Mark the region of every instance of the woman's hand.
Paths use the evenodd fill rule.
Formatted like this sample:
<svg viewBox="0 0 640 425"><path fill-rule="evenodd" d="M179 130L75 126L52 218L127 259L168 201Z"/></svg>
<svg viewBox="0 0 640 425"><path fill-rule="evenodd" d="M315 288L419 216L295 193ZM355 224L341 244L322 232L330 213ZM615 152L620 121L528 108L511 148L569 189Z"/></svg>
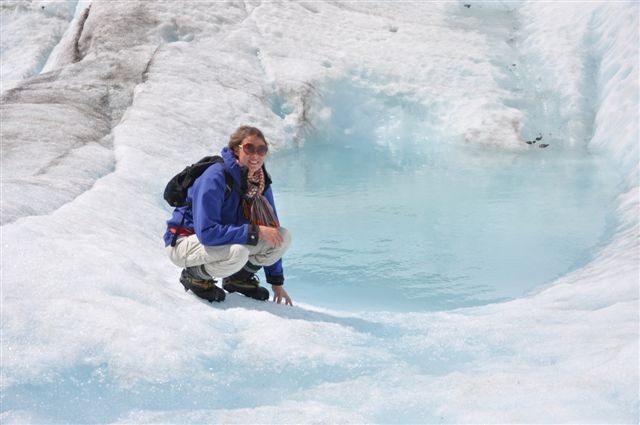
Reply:
<svg viewBox="0 0 640 425"><path fill-rule="evenodd" d="M282 235L278 229L274 227L263 226L259 226L259 238L268 242L276 248L280 247L282 245L283 241Z"/></svg>
<svg viewBox="0 0 640 425"><path fill-rule="evenodd" d="M272 285L272 289L274 293L273 300L275 302L279 304L284 300L286 305L293 306L292 301L291 299L282 285Z"/></svg>

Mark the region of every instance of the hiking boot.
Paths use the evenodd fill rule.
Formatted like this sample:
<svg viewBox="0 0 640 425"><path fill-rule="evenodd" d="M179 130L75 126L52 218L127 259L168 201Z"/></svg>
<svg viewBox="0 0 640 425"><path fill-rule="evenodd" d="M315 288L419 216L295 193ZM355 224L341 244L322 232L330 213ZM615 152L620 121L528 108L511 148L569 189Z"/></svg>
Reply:
<svg viewBox="0 0 640 425"><path fill-rule="evenodd" d="M224 301L226 295L224 291L215 285L216 281L212 279L201 279L191 276L186 269L183 269L181 274L180 281L186 291L191 290L195 295L208 301L211 303L215 301L220 302Z"/></svg>
<svg viewBox="0 0 640 425"><path fill-rule="evenodd" d="M270 295L268 290L266 288L259 286L259 279L254 275L248 278L240 278L232 276L223 279L222 283L223 289L230 293L237 292L254 299L263 301L268 300Z"/></svg>

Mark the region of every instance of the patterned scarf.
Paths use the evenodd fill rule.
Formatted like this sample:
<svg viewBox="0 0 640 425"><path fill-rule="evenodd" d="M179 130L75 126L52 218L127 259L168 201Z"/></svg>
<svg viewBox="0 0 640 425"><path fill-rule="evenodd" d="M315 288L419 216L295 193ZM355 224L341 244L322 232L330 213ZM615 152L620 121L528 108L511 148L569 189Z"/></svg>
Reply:
<svg viewBox="0 0 640 425"><path fill-rule="evenodd" d="M280 224L272 207L264 196L263 193L265 189L265 177L262 167L251 176L247 177L247 188L243 202L243 210L245 217L249 220L251 224L260 225L278 228Z"/></svg>

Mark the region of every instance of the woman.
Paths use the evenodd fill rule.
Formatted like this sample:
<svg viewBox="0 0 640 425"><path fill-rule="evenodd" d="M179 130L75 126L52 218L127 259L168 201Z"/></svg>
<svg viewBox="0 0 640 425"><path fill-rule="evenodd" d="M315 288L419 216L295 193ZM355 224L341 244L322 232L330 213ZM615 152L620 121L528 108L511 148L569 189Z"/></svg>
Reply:
<svg viewBox="0 0 640 425"><path fill-rule="evenodd" d="M269 291L260 285L255 273L264 266L267 283L271 283L275 302L292 305L291 299L284 288L284 276L281 258L291 243L291 238L287 230L279 226L271 186L271 180L263 163L268 151L268 145L262 132L254 127L242 126L231 135L228 146L222 149L221 155L225 163L212 164L188 189L187 206L176 208L167 223L168 228L164 236L167 252L173 263L183 268L180 280L186 290L191 290L198 296L212 302L225 300L225 292L239 292L254 299L265 300L269 299ZM223 290L216 286L213 276L223 278L222 283ZM227 186L227 175L231 175L232 189ZM175 246L170 245L177 234Z"/></svg>

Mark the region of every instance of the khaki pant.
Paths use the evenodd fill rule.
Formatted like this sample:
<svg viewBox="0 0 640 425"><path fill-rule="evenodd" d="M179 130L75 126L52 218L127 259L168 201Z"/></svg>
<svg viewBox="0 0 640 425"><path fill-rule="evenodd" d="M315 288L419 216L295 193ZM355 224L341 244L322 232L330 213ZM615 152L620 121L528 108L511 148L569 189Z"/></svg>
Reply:
<svg viewBox="0 0 640 425"><path fill-rule="evenodd" d="M179 238L174 247L168 246L166 249L169 257L174 264L181 268L203 265L208 274L213 277L222 278L229 276L241 270L248 261L257 266L268 266L273 264L282 257L291 244L291 237L288 231L283 227L279 228L283 241L282 245L276 248L264 240L260 240L256 246L238 244L215 246L206 246L201 244L196 235Z"/></svg>

